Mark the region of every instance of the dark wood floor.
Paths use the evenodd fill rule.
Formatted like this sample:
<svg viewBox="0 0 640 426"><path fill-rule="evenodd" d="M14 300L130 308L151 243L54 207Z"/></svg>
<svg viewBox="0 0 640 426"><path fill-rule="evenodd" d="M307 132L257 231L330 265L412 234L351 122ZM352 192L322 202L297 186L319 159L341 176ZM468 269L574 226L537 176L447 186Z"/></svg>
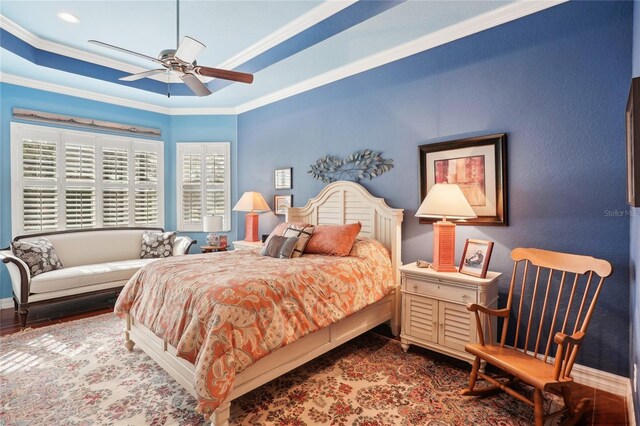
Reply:
<svg viewBox="0 0 640 426"><path fill-rule="evenodd" d="M75 320L112 312L115 301L115 297L102 295L89 297L55 304L37 306L31 307L26 327L36 328ZM582 420L581 425L626 425L628 420L625 398L606 392L583 386L576 393L576 397L588 397L592 399L594 409ZM0 310L0 337L21 331L18 314L12 309ZM388 327L382 326L374 330L389 337ZM451 361L458 363L457 359Z"/></svg>

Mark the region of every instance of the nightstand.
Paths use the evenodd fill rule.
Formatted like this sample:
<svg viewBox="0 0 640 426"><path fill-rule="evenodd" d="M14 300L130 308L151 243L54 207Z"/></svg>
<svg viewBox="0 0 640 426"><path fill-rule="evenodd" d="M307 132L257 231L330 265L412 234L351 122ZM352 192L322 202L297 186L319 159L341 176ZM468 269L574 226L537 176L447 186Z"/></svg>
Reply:
<svg viewBox="0 0 640 426"><path fill-rule="evenodd" d="M228 251L227 250L227 246L223 247L211 246L200 246L201 249L203 253L218 252Z"/></svg>
<svg viewBox="0 0 640 426"><path fill-rule="evenodd" d="M263 243L259 241L253 242L241 240L242 241L234 241L233 244L235 250L249 250L258 249L263 247Z"/></svg>
<svg viewBox="0 0 640 426"><path fill-rule="evenodd" d="M498 292L498 280L501 273L487 272L486 280L459 273L439 273L427 268L419 268L413 263L399 267L401 274L402 309L401 344L404 352L413 344L457 358L471 362L476 358L464 350L465 344L478 342L476 321L473 313L467 311L466 304L477 303L493 309L497 308ZM494 342L496 337L496 318L480 314L485 334L485 342L490 342L489 333L489 321L491 321Z"/></svg>

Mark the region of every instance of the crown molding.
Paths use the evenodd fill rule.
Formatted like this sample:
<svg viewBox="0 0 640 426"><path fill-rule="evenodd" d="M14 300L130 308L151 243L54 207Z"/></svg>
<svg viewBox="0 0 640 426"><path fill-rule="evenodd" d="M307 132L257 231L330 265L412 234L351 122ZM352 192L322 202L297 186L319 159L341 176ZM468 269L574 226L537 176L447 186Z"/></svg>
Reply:
<svg viewBox="0 0 640 426"><path fill-rule="evenodd" d="M292 37L317 24L329 17L354 4L358 0L329 0L322 3L311 10L288 23L224 62L218 65L217 68L230 69L234 69L244 63L267 51Z"/></svg>
<svg viewBox="0 0 640 426"><path fill-rule="evenodd" d="M149 111L169 115L229 115L240 114L369 70L442 45L546 9L563 3L569 0L520 0L489 12L477 16L408 42L289 86L235 107L217 107L169 108L147 103L102 94L29 79L9 74L0 73L0 81L27 87ZM251 54L255 56L268 49L269 43L278 43L286 39L286 34L295 35L296 27L299 33L313 24L313 18L318 22L330 15L353 3L353 0L343 1L329 0L299 18L299 22L294 26L292 22L228 61L234 60L238 61L251 59ZM28 43L45 50L50 50L36 43L54 43L42 40L0 15L0 26ZM104 58L97 55L87 54L110 62L99 63L85 56L78 58L103 65L123 69L115 64L131 67L130 65ZM62 48L85 54L78 50L62 46ZM9 29L6 25L7 21L16 26ZM69 56L69 53L55 52ZM253 53L248 53L251 48Z"/></svg>
<svg viewBox="0 0 640 426"><path fill-rule="evenodd" d="M537 1L521 0L516 2L463 21L440 30L335 69L237 106L236 110L240 114L334 82L404 58L445 44L485 30L549 8L563 3L569 0L547 0Z"/></svg>
<svg viewBox="0 0 640 426"><path fill-rule="evenodd" d="M0 82L52 92L116 105L168 115L237 115L236 108L215 107L199 108L169 108L147 103L98 93L35 80L30 79L10 74L0 73Z"/></svg>
<svg viewBox="0 0 640 426"><path fill-rule="evenodd" d="M38 49L61 55L107 67L120 70L127 73L133 74L145 71L152 67L144 68L96 54L60 44L55 42L43 39L25 29L5 16L0 15L0 28L4 29L21 40ZM166 76L153 76L148 78L167 83ZM170 75L170 83L180 83L182 82L178 76ZM203 81L210 81L210 78L203 78Z"/></svg>

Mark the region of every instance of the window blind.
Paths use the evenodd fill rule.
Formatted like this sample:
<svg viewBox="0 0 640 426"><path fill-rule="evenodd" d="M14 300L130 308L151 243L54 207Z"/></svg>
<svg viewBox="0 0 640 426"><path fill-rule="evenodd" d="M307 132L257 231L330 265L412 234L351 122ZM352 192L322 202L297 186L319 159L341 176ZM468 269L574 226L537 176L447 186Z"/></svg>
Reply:
<svg viewBox="0 0 640 426"><path fill-rule="evenodd" d="M134 221L136 225L156 225L159 223L158 216L158 193L156 189L135 189L134 206Z"/></svg>
<svg viewBox="0 0 640 426"><path fill-rule="evenodd" d="M125 149L107 148L103 148L103 181L122 182L128 182L128 151Z"/></svg>

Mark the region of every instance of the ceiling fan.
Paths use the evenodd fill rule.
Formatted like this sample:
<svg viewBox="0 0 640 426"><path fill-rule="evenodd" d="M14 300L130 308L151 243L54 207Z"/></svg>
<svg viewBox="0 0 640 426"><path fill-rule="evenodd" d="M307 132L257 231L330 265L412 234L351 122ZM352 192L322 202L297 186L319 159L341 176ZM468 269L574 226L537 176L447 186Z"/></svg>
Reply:
<svg viewBox="0 0 640 426"><path fill-rule="evenodd" d="M150 70L123 77L118 80L133 81L164 73L173 73L179 75L180 79L198 96L207 96L212 93L206 85L202 83L198 76L210 77L251 84L253 80L253 75L245 73L197 65L196 58L206 47L204 44L186 35L180 43L180 37L179 0L176 0L177 6L176 20L177 24L176 39L177 49L167 49L160 52L158 58L153 57L96 40L89 40L89 43L105 47L136 56L162 65L164 68Z"/></svg>

